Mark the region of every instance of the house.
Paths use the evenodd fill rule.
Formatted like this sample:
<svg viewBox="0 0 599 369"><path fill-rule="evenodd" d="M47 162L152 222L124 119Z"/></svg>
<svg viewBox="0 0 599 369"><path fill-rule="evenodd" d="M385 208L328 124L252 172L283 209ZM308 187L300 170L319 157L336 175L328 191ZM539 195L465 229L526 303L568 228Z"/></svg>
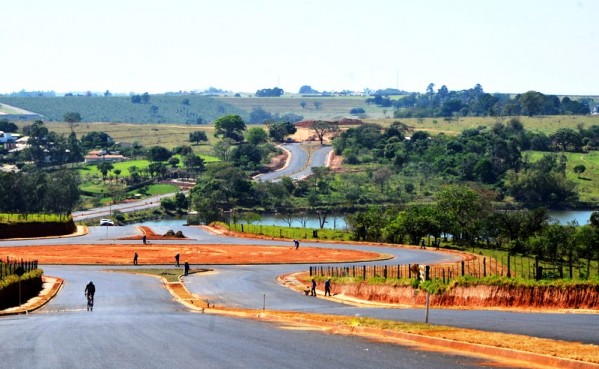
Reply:
<svg viewBox="0 0 599 369"><path fill-rule="evenodd" d="M21 135L18 135L16 136L10 133L6 133L2 131L0 131L0 144L12 143L16 141L20 136Z"/></svg>
<svg viewBox="0 0 599 369"><path fill-rule="evenodd" d="M127 160L123 155L110 153L103 150L96 150L94 151L90 151L84 158L85 163L90 164L97 163L102 161L115 162L119 162Z"/></svg>

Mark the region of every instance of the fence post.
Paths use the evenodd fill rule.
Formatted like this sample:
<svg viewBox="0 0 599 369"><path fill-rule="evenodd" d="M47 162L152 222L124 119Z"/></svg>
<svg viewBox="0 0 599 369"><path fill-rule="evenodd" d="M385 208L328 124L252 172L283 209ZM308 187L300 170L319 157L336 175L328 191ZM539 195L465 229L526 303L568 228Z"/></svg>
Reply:
<svg viewBox="0 0 599 369"><path fill-rule="evenodd" d="M383 272L385 280L386 278L387 280L387 265L385 265L384 268Z"/></svg>
<svg viewBox="0 0 599 369"><path fill-rule="evenodd" d="M484 257L483 260L483 277L486 277L486 257Z"/></svg>
<svg viewBox="0 0 599 369"><path fill-rule="evenodd" d="M465 274L465 262L463 261L461 261L461 275L464 276Z"/></svg>
<svg viewBox="0 0 599 369"><path fill-rule="evenodd" d="M363 280L364 280L368 279L366 277L366 265L363 265Z"/></svg>
<svg viewBox="0 0 599 369"><path fill-rule="evenodd" d="M408 264L408 278L411 279L412 277L411 273L412 274L411 270L412 268L411 269L411 264Z"/></svg>
<svg viewBox="0 0 599 369"><path fill-rule="evenodd" d="M507 259L507 277L510 278L511 276L511 265L510 256L508 252Z"/></svg>

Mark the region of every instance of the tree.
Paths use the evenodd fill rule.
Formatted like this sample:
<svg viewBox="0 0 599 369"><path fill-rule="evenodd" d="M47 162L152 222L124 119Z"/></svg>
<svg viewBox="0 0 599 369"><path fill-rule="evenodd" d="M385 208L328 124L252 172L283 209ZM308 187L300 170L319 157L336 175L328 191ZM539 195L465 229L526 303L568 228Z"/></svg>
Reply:
<svg viewBox="0 0 599 369"><path fill-rule="evenodd" d="M437 195L437 205L441 211L446 213L451 224L451 228L445 231L452 234L458 242L463 239L467 241L472 240L477 236L477 231L481 221L484 217L485 209L478 193L468 187L455 185L451 185L442 189Z"/></svg>
<svg viewBox="0 0 599 369"><path fill-rule="evenodd" d="M258 90L256 92L256 96L259 97L278 97L284 94L284 90L277 87L270 89L269 88Z"/></svg>
<svg viewBox="0 0 599 369"><path fill-rule="evenodd" d="M214 123L215 131L215 137L223 136L224 138L228 138L234 141L239 142L243 140L243 136L242 132L246 130L246 126L242 118L238 115L227 115L217 119Z"/></svg>
<svg viewBox="0 0 599 369"><path fill-rule="evenodd" d="M14 123L11 122L6 119L0 119L0 131L14 133L18 132L18 126Z"/></svg>
<svg viewBox="0 0 599 369"><path fill-rule="evenodd" d="M111 171L114 167L112 164L112 163L106 161L102 161L97 164L96 165L98 169L102 174L103 178L103 180L105 180L109 171Z"/></svg>
<svg viewBox="0 0 599 369"><path fill-rule="evenodd" d="M574 166L573 170L577 175L578 178L580 178L580 175L586 171L586 167L583 165L581 164Z"/></svg>
<svg viewBox="0 0 599 369"><path fill-rule="evenodd" d="M48 139L49 131L41 120L36 120L30 127L28 143L29 146L26 150L26 155L30 157L38 166L42 164L46 157L46 151L48 147Z"/></svg>
<svg viewBox="0 0 599 369"><path fill-rule="evenodd" d="M266 121L272 120L273 118L272 114L260 107L254 107L252 111L249 116L249 123L257 124L261 124L265 122Z"/></svg>
<svg viewBox="0 0 599 369"><path fill-rule="evenodd" d="M247 134L246 139L249 143L253 145L257 145L266 142L268 138L268 136L266 132L263 128L259 127L253 127L248 130Z"/></svg>
<svg viewBox="0 0 599 369"><path fill-rule="evenodd" d="M74 132L74 128L78 125L77 123L81 122L82 118L79 112L69 112L64 114L63 120L67 123L71 132Z"/></svg>
<svg viewBox="0 0 599 369"><path fill-rule="evenodd" d="M189 141L191 142L195 142L197 146L201 142L207 142L208 140L208 138L205 131L195 131L190 133L189 134Z"/></svg>
<svg viewBox="0 0 599 369"><path fill-rule="evenodd" d="M204 160L199 156L193 154L189 154L184 157L183 162L184 166L197 173L198 172L202 172L205 168Z"/></svg>
<svg viewBox="0 0 599 369"><path fill-rule="evenodd" d="M545 100L545 96L542 93L534 91L529 91L519 96L518 100L520 103L525 113L530 117L543 113L543 108Z"/></svg>
<svg viewBox="0 0 599 369"><path fill-rule="evenodd" d="M319 140L321 145L323 144L324 137L328 134L335 132L337 132L338 128L337 124L320 120L316 120L310 125L310 129L314 131L317 136Z"/></svg>
<svg viewBox="0 0 599 369"><path fill-rule="evenodd" d="M152 146L148 151L148 160L155 162L163 162L168 161L168 160L172 155L172 154L167 148L160 146Z"/></svg>
<svg viewBox="0 0 599 369"><path fill-rule="evenodd" d="M353 115L357 115L364 114L365 112L365 110L363 108L359 107L355 107L350 110L350 114Z"/></svg>
<svg viewBox="0 0 599 369"><path fill-rule="evenodd" d="M220 141L219 141L213 145L213 152L216 157L225 162L230 160L230 158L233 148L233 141L230 139L224 139Z"/></svg>
<svg viewBox="0 0 599 369"><path fill-rule="evenodd" d="M171 165L172 168L177 168L178 164L180 163L180 159L177 157L174 156L168 159L168 164Z"/></svg>
<svg viewBox="0 0 599 369"><path fill-rule="evenodd" d="M269 135L275 142L283 142L286 136L293 134L297 132L297 128L292 123L288 122L271 122L267 124Z"/></svg>
<svg viewBox="0 0 599 369"><path fill-rule="evenodd" d="M307 85L304 85L300 87L299 92L301 94L314 94L319 92L311 88L311 86Z"/></svg>

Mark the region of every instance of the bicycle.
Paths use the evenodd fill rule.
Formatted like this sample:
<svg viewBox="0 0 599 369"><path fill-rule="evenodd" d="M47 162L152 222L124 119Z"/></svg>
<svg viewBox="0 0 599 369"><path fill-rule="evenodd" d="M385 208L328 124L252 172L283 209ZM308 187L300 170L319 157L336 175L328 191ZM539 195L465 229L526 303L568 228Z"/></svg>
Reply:
<svg viewBox="0 0 599 369"><path fill-rule="evenodd" d="M93 311L94 300L94 296L91 294L87 294L87 311Z"/></svg>

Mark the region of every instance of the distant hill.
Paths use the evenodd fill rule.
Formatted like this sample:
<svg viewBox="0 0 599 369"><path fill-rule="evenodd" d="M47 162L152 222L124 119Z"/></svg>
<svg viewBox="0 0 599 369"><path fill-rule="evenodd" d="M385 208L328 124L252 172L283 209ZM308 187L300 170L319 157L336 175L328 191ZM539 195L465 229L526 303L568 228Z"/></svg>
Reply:
<svg viewBox="0 0 599 369"><path fill-rule="evenodd" d="M213 121L217 118L229 114L237 114L247 120L248 112L225 101L202 95L184 94L186 95L150 95L147 102L134 103L132 98L128 96L76 96L54 97L41 96L27 97L10 97L0 96L0 104L4 104L36 113L35 120L40 116L46 121L63 121L64 114L70 112L78 112L81 116L83 122L111 122L134 123L162 123L195 124L208 123Z"/></svg>

